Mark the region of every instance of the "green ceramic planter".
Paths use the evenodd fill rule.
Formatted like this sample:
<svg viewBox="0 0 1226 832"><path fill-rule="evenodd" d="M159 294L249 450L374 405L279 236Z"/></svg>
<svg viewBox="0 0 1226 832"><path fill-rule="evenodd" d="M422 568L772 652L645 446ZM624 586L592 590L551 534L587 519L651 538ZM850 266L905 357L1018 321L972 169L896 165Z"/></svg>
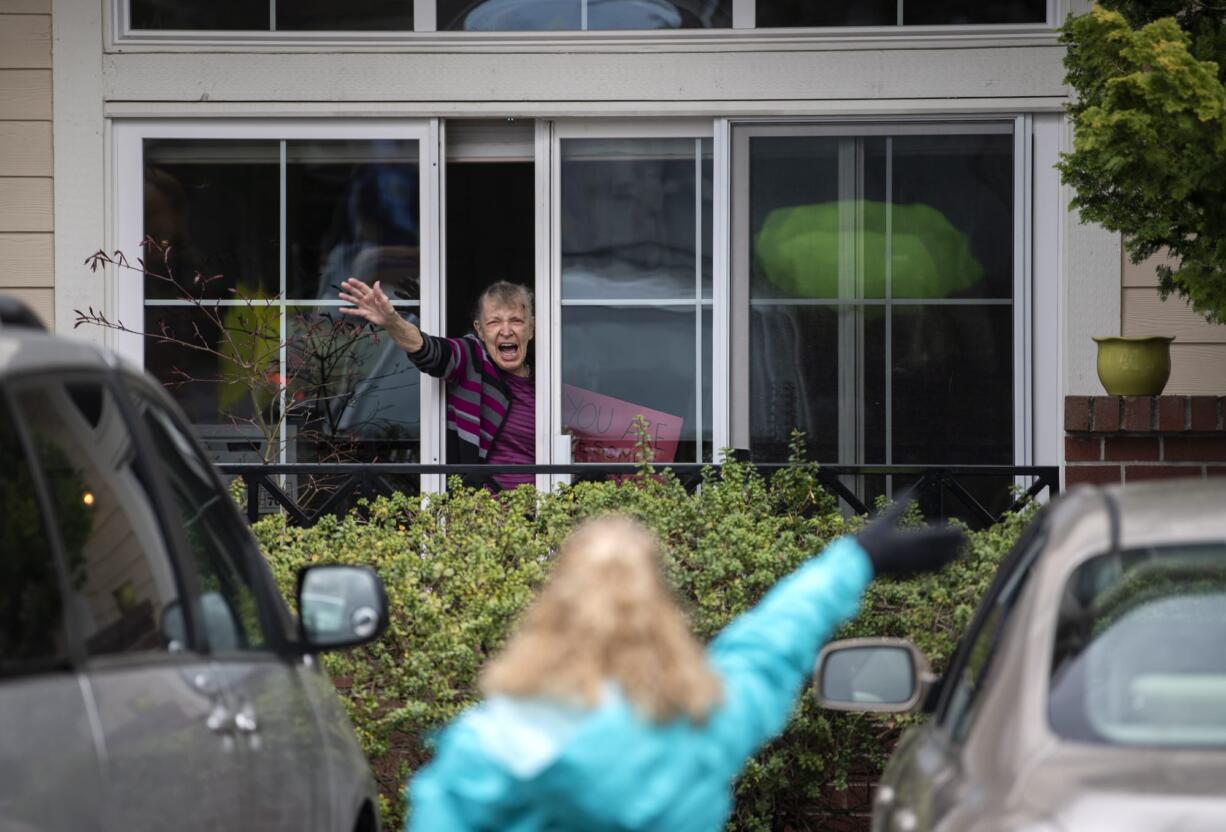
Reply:
<svg viewBox="0 0 1226 832"><path fill-rule="evenodd" d="M1093 337L1098 346L1097 371L1101 382L1107 393L1116 396L1160 395L1169 378L1171 369L1170 348L1173 337L1156 336L1152 337Z"/></svg>

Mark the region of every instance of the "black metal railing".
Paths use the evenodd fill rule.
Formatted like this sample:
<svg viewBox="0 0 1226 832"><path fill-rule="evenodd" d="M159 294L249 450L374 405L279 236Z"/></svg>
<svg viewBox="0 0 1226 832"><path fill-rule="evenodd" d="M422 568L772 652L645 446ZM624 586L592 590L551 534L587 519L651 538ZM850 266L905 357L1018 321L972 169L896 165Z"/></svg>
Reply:
<svg viewBox="0 0 1226 832"><path fill-rule="evenodd" d="M389 495L401 489L391 479L429 475L483 476L512 473L562 475L585 479L633 475L642 471L636 464L478 465L398 463L296 463L288 464L222 463L217 466L223 475L241 478L246 486L246 513L249 521L256 521L264 509L283 510L292 524L310 527L325 515L345 513L359 496ZM980 527L996 524L1005 514L1046 492L1050 499L1059 493L1059 468L1055 466L963 465L821 465L817 470L818 481L853 513L866 513L869 509L853 484L875 477L894 479L896 494L905 487L920 499L926 513L932 520L959 516ZM967 484L993 480L997 486L1008 481L1031 480L1014 495L1005 489L1004 510L992 510ZM685 463L659 466L659 470L670 470L689 487L695 487L708 469L718 476L720 465ZM299 501L297 488L285 488L279 481L298 483L302 477L326 480L326 487L316 488L310 501ZM785 463L750 463L765 478L789 465Z"/></svg>

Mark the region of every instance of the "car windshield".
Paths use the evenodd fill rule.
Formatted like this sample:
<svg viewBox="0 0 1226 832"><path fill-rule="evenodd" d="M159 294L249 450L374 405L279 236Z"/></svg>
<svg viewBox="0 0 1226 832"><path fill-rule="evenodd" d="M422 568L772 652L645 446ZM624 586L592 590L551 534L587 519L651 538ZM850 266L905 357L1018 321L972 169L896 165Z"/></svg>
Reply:
<svg viewBox="0 0 1226 832"><path fill-rule="evenodd" d="M1139 746L1226 746L1226 589L1226 543L1131 550L1100 556L1083 563L1070 577L1061 599L1050 683L1049 714L1053 729L1062 736L1079 741Z"/></svg>

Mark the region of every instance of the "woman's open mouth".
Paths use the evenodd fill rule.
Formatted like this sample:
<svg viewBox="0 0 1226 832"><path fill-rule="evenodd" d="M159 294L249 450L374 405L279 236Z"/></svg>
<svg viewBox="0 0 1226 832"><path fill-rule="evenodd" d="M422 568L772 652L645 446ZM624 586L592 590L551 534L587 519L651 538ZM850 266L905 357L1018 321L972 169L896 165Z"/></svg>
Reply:
<svg viewBox="0 0 1226 832"><path fill-rule="evenodd" d="M499 342L497 345L498 354L503 361L509 363L513 363L518 359L520 352L518 344L514 342Z"/></svg>

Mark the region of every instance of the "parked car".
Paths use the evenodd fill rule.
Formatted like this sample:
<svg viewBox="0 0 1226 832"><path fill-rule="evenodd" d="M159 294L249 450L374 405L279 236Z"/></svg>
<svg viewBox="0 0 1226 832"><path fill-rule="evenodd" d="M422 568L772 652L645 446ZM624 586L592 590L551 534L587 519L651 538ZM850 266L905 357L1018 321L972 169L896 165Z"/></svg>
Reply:
<svg viewBox="0 0 1226 832"><path fill-rule="evenodd" d="M253 538L176 406L147 375L90 346L41 332L26 310L0 297L0 830L161 830L276 829L378 832L377 795L372 775L317 652L365 643L380 636L387 623L387 601L377 575L360 567L313 565L299 574L297 621L282 603Z"/></svg>
<svg viewBox="0 0 1226 832"><path fill-rule="evenodd" d="M826 707L860 711L924 710L931 718L899 740L875 794L872 828L878 832L1001 830L1022 832L1172 830L1203 832L1226 829L1226 479L1073 490L1055 501L1034 519L1002 564L941 680L933 680L921 653L905 641L868 639L830 643L818 659L817 694Z"/></svg>

